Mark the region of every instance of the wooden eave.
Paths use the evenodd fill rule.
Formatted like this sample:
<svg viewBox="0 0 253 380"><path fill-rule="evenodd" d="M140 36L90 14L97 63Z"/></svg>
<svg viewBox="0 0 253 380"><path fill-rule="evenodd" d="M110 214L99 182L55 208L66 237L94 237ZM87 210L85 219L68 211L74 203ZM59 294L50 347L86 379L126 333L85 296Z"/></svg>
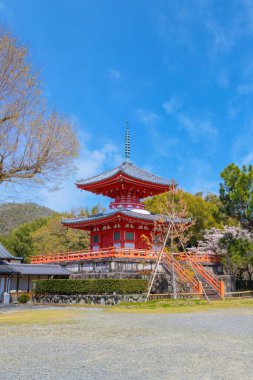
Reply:
<svg viewBox="0 0 253 380"><path fill-rule="evenodd" d="M150 182L131 177L122 172L118 172L113 176L104 180L88 184L82 184L76 183L77 188L95 193L96 195L101 194L109 197L114 198L114 194L113 191L126 190L131 189L131 185L135 191L139 191L140 195L140 199L142 199L152 195L156 195L164 192L172 190L174 184L167 185Z"/></svg>
<svg viewBox="0 0 253 380"><path fill-rule="evenodd" d="M119 212L113 215L107 216L98 220L82 221L74 223L69 223L64 222L64 226L68 228L72 228L86 230L90 231L91 230L96 226L101 226L105 225L109 223L117 223L123 221L131 223L132 222L136 223L136 222L142 225L152 225L154 224L154 220L150 220L138 218L135 218L131 216L124 215Z"/></svg>

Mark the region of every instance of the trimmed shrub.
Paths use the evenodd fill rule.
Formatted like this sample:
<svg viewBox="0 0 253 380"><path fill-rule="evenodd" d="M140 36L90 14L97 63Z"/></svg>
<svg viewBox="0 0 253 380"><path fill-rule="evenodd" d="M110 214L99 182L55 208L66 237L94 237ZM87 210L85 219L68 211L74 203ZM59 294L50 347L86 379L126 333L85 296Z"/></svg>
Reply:
<svg viewBox="0 0 253 380"><path fill-rule="evenodd" d="M57 294L61 295L78 294L112 294L115 292L119 294L138 294L146 292L148 283L147 280L141 279L110 279L105 279L57 279L39 280L35 281L35 294Z"/></svg>
<svg viewBox="0 0 253 380"><path fill-rule="evenodd" d="M22 293L18 298L18 302L22 303L26 303L30 300L30 296L27 294L26 293Z"/></svg>

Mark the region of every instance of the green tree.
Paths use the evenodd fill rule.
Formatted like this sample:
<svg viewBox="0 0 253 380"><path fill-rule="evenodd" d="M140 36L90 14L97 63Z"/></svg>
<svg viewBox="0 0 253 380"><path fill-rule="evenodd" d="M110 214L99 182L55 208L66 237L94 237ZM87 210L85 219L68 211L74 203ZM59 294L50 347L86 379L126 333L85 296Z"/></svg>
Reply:
<svg viewBox="0 0 253 380"><path fill-rule="evenodd" d="M0 239L4 246L14 255L18 257L23 257L25 262L29 262L31 257L34 253L34 245L32 237L32 233L46 224L48 219L46 218L42 218L32 222L24 224L16 228L9 234L3 237L3 235Z"/></svg>
<svg viewBox="0 0 253 380"><path fill-rule="evenodd" d="M221 239L219 243L223 253L222 257L222 261L224 268L225 272L231 275L234 280L238 274L241 269L243 272L248 271L248 266L253 266L253 245L252 240L244 238L238 238L234 236L230 233L226 233Z"/></svg>
<svg viewBox="0 0 253 380"><path fill-rule="evenodd" d="M224 216L219 209L219 203L216 196L211 197L210 194L207 199L203 198L202 194L200 193L193 195L182 190L177 190L175 193L169 192L149 198L145 202L147 209L152 212L170 215L171 213L170 207L168 208L168 204L174 204L175 216L179 216L187 218L192 218L193 224L186 233L189 235L188 247L196 246L197 242L203 239L204 231L213 227L222 228L224 224ZM184 215L182 215L182 207L185 208Z"/></svg>
<svg viewBox="0 0 253 380"><path fill-rule="evenodd" d="M61 218L72 217L75 215L71 214L57 214L52 217L48 219L47 223L37 229L31 234L31 238L33 242L34 254L53 253L81 250L87 249L89 246L89 233L86 231L69 228L64 227L61 223Z"/></svg>
<svg viewBox="0 0 253 380"><path fill-rule="evenodd" d="M220 199L222 204L221 209L224 213L231 217L235 218L244 227L252 231L253 227L253 169L252 165L249 165L248 168L244 165L241 170L237 165L232 163L225 168L221 174L221 176L224 182L220 184Z"/></svg>

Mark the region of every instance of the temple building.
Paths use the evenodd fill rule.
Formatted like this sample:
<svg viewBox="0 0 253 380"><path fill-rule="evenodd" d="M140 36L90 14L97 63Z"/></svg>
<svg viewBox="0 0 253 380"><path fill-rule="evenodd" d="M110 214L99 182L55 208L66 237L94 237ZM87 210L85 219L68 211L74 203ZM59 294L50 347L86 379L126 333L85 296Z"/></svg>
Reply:
<svg viewBox="0 0 253 380"><path fill-rule="evenodd" d="M61 278L68 278L71 273L65 268L59 265L39 264L41 265L29 264L23 263L23 258L14 256L8 252L6 248L0 243L0 303L3 302L3 294L7 293L11 295L10 300L12 302L17 300L19 294L23 292L30 292L33 288L33 281L38 279Z"/></svg>
<svg viewBox="0 0 253 380"><path fill-rule="evenodd" d="M111 199L108 211L86 217L80 216L73 218L62 219L62 224L67 228L85 230L90 233L90 246L88 251L78 252L68 252L35 256L31 259L33 264L53 263L63 265L78 277L137 277L144 272L150 273L154 266L161 247L161 243L156 234L156 226L161 220L164 226L183 224L190 224L191 220L154 214L145 209L144 199L148 197L171 191L176 187L175 181L162 178L135 166L130 160L130 143L129 130L127 126L125 140L125 160L120 166L91 178L77 181L76 187L82 190L89 191L97 195L102 195ZM211 273L221 272L220 258L216 255L196 255L192 253L179 255L173 264L178 278L189 285L193 291L199 292L199 280L194 280L187 270L185 265L187 261L191 260L191 266L195 266L194 271L198 273L219 293L220 283ZM169 255L165 267L168 274L171 270L171 260Z"/></svg>
<svg viewBox="0 0 253 380"><path fill-rule="evenodd" d="M71 228L86 230L90 232L90 251L106 250L110 248L122 248L138 250L144 250L152 248L154 251L158 248L152 238L152 233L154 226L154 221L160 217L145 210L145 206L142 200L148 197L169 191L175 186L175 182L157 176L137 167L130 162L129 131L127 128L126 135L125 161L119 166L109 171L85 180L81 180L76 183L77 188L91 192L97 195L102 195L112 199L108 211L87 217L79 217L72 219L67 219L61 220L64 226Z"/></svg>

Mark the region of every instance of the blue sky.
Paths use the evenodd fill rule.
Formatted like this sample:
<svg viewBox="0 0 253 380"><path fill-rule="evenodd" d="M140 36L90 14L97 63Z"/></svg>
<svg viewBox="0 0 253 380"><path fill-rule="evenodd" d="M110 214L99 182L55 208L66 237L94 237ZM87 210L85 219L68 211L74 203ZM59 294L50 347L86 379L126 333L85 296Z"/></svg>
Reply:
<svg viewBox="0 0 253 380"><path fill-rule="evenodd" d="M218 192L220 173L225 166L232 162L240 165L253 163L253 0L226 1L184 0L179 1L119 0L98 1L30 0L1 0L0 5L0 22L6 25L29 47L31 59L36 68L40 69L46 95L50 106L75 120L81 144L80 156L76 162L77 171L66 180L58 192L50 192L45 188L33 188L21 186L15 189L7 188L9 194L15 190L17 201L34 201L60 211L90 206L98 201L105 202L104 198L96 198L76 189L74 185L75 179L85 178L118 165L123 159L125 123L128 119L131 133L131 159L138 166L167 178L174 178L183 189L190 192Z"/></svg>

